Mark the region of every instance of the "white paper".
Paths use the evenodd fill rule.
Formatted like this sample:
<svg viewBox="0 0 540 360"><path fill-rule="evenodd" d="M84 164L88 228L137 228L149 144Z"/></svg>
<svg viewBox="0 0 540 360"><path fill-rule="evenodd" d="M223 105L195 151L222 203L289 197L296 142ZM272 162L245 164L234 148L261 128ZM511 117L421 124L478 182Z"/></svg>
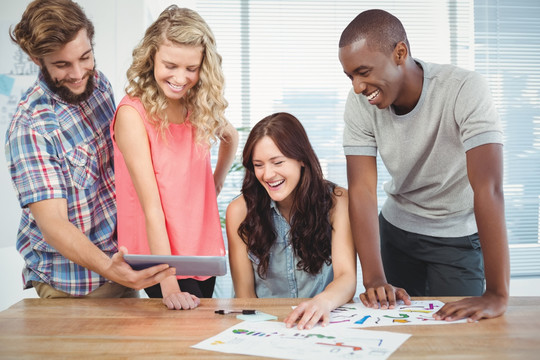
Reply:
<svg viewBox="0 0 540 360"><path fill-rule="evenodd" d="M299 330L295 327L286 329L284 322L269 321L271 322L243 322L231 327L217 335L192 346L193 348L228 353L270 357L284 359L321 359L325 360L336 359L386 359L404 342L409 338L410 334L379 331L364 330L330 326L326 327L317 326L309 330Z"/></svg>
<svg viewBox="0 0 540 360"><path fill-rule="evenodd" d="M403 301L399 301L394 309L374 309L365 307L362 303L358 303L346 304L337 308L331 312L330 325L333 327L346 327L361 328L383 326L422 325L441 325L448 324L463 323L467 321L466 319L456 320L457 321L435 320L432 315L439 310L445 303L437 300L422 300L420 301L412 301L410 305L405 305Z"/></svg>

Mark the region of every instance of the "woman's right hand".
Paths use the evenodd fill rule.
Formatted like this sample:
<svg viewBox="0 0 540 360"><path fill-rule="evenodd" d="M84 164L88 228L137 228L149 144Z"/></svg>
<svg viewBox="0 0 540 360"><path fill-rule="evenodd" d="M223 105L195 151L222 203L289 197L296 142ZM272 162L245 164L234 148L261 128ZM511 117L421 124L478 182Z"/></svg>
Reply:
<svg viewBox="0 0 540 360"><path fill-rule="evenodd" d="M163 304L167 306L168 309L173 310L180 310L184 309L187 310L196 308L200 303L200 299L196 296L188 292L182 292L179 286L176 276L170 276L162 281L160 284L161 289L163 298L162 300Z"/></svg>
<svg viewBox="0 0 540 360"><path fill-rule="evenodd" d="M193 309L197 307L200 303L200 299L198 297L187 292L175 292L166 296L165 293L162 301L167 307L168 309L172 310Z"/></svg>

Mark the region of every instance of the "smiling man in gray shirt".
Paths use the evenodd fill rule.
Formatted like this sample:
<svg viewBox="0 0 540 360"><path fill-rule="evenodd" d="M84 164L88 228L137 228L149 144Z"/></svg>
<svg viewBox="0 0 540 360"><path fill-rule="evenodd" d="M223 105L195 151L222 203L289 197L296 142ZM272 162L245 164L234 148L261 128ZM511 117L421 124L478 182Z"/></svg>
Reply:
<svg viewBox="0 0 540 360"><path fill-rule="evenodd" d="M339 46L339 57L345 73L351 80L353 88L347 100L345 114L344 151L346 156L349 185L351 227L362 267L365 293L361 294L362 301L368 306L393 306L397 298L409 302L409 294L415 296L474 296L455 302L449 303L435 315L441 319L467 318L472 321L501 315L506 310L509 286L509 258L505 222L502 183L502 134L499 118L485 81L479 74L450 65L431 64L412 58L405 30L397 18L383 10L369 10L358 15L342 33ZM383 185L388 197L377 218L377 151L392 179Z"/></svg>

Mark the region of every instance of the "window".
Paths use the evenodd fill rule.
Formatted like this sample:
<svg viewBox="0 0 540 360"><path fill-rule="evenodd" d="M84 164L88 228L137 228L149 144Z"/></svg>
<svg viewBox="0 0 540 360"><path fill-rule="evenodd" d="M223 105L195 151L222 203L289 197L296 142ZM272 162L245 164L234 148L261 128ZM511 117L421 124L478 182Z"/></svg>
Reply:
<svg viewBox="0 0 540 360"><path fill-rule="evenodd" d="M534 275L540 274L539 216L540 202L540 38L540 27L538 21L540 17L540 3L533 0L500 0L495 2L484 0L475 2L475 47L474 54L476 70L484 75L489 80L493 96L501 117L504 128L505 140L505 174L504 183L507 226L511 253L511 276Z"/></svg>
<svg viewBox="0 0 540 360"><path fill-rule="evenodd" d="M505 129L505 188L507 224L511 251L512 276L540 275L539 217L540 213L540 42L540 4L534 0L501 0L494 2L484 0L412 1L402 2L392 1L266 0L197 0L178 4L194 8L203 16L215 33L227 80L226 95L230 104L227 114L232 124L242 129L239 150L240 154L248 131L257 121L276 111L289 111L301 120L319 157L327 178L346 187L345 158L342 151L343 110L350 83L343 73L337 56L339 36L344 27L361 11L372 8L383 8L401 19L408 33L413 56L429 62L450 63L482 73L488 80ZM242 171L231 173L219 200L222 213L233 197L239 194L242 178ZM379 161L379 207L384 201L383 182L389 179Z"/></svg>

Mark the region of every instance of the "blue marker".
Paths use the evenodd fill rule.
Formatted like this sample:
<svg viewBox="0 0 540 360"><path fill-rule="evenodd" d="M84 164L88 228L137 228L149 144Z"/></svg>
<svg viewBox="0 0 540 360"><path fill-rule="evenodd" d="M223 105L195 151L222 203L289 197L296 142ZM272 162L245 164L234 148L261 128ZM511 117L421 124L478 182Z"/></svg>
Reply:
<svg viewBox="0 0 540 360"><path fill-rule="evenodd" d="M361 319L355 322L355 324L363 324L367 319L371 317L370 315L367 315L365 316Z"/></svg>

